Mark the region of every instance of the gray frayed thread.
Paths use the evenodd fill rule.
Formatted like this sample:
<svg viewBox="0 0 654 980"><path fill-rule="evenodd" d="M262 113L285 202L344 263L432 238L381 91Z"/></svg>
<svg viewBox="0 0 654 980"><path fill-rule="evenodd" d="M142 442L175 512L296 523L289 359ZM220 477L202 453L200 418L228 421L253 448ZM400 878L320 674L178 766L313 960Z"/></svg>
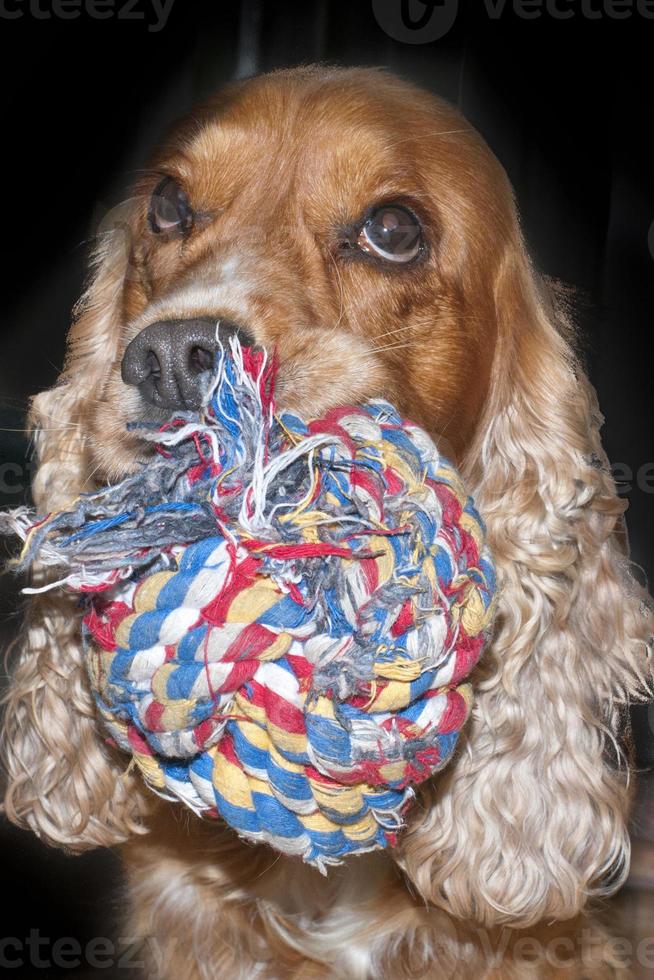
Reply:
<svg viewBox="0 0 654 980"><path fill-rule="evenodd" d="M279 521L285 509L292 508L309 490L310 475L304 454L280 449L285 433L275 425L267 454L275 462L273 478L265 487L265 499L258 509L267 512L256 526L244 512L243 499L247 490L253 498L263 481L261 433L271 425L256 389L256 381L243 372L241 347L233 337L231 357L222 352L213 376L207 376L205 397L200 412L175 412L163 430L134 425L144 440L157 444L151 458L141 464L138 471L116 484L78 495L66 509L44 518L25 506L0 514L0 534L19 536L27 545L12 566L16 572L27 572L35 562L72 573L46 586L94 584L108 574L121 569L128 575L149 570L161 557L161 552L171 546L190 544L220 533L230 536L230 530L263 533L272 541L296 541L293 530ZM338 516L359 515L355 505L343 508ZM197 473L203 455L207 464L203 473ZM311 440L313 449L330 439ZM213 473L211 463L218 463L220 474ZM240 370L234 371L234 358Z"/></svg>

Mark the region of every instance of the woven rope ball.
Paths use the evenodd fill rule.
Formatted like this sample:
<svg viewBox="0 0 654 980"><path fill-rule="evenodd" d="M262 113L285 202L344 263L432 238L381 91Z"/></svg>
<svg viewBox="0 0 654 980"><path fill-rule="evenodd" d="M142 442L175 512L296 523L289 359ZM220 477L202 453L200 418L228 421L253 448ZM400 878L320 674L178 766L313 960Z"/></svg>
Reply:
<svg viewBox="0 0 654 980"><path fill-rule="evenodd" d="M116 745L132 755L148 786L164 797L182 801L200 815L221 817L247 840L267 842L322 869L347 855L393 844L417 785L448 762L472 704L467 677L480 655L492 616L495 579L481 520L458 475L424 431L406 421L384 400L335 410L309 423L290 413L274 413L274 366L264 354L233 343L220 354L201 413L179 413L161 431L146 433L155 443L154 461L119 484L78 498L71 508L37 523L25 512L14 516L14 528L26 539L22 565L35 560L67 570L58 583L84 594L88 668L100 715Z"/></svg>

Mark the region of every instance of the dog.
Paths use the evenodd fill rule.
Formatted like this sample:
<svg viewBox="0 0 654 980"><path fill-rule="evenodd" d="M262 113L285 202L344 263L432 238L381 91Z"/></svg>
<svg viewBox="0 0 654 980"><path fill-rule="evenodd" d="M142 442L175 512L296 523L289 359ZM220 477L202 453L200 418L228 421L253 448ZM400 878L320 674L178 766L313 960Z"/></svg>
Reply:
<svg viewBox="0 0 654 980"><path fill-rule="evenodd" d="M629 701L646 695L652 680L652 622L647 594L631 573L625 547L623 512L598 435L602 419L579 357L565 292L536 275L524 245L509 180L480 135L451 106L382 70L308 66L233 83L176 127L138 180L116 226L100 238L87 288L76 310L64 369L56 386L33 399L31 414L38 464L32 495L42 513L64 505L72 496L147 465L149 449L129 423L163 421L174 408L196 405L199 373L212 353L215 322L278 354L278 405L307 416L381 395L426 429L463 471L485 521L499 576L499 604L491 641L474 676L477 701L450 768L421 787L396 848L351 859L324 877L299 861L241 841L228 827L203 822L151 794L100 734L81 650L79 612L66 596L47 593L34 599L7 697L3 744L7 781L5 811L11 820L68 852L119 845L127 877L125 928L154 952L145 975L172 978L346 978L622 976L601 943L589 954L577 944L588 901L617 891L629 865L630 768L624 739ZM550 953L522 960L517 947L526 937Z"/></svg>

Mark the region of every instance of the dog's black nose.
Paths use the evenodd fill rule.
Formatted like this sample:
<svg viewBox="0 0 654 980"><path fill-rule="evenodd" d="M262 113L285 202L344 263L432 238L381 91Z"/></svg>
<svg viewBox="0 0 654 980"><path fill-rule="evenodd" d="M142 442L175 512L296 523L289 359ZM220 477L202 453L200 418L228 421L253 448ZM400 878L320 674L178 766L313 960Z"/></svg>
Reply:
<svg viewBox="0 0 654 980"><path fill-rule="evenodd" d="M201 375L213 367L219 344L226 346L231 336L238 335L243 346L252 346L254 342L248 332L230 322L207 317L188 320L172 320L153 323L142 330L129 344L123 357L121 368L122 379L127 384L137 386L146 401L158 407L174 409L196 409L201 405L203 390Z"/></svg>

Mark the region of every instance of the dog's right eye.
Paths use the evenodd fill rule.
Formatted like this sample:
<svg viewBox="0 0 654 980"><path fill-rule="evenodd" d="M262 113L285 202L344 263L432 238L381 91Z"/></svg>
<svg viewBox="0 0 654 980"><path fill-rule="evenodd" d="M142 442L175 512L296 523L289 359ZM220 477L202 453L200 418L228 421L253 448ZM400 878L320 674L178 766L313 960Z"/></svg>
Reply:
<svg viewBox="0 0 654 980"><path fill-rule="evenodd" d="M156 187L151 197L148 214L148 222L151 229L155 234L169 234L173 233L188 234L193 224L193 211L187 195L172 177L165 177Z"/></svg>

